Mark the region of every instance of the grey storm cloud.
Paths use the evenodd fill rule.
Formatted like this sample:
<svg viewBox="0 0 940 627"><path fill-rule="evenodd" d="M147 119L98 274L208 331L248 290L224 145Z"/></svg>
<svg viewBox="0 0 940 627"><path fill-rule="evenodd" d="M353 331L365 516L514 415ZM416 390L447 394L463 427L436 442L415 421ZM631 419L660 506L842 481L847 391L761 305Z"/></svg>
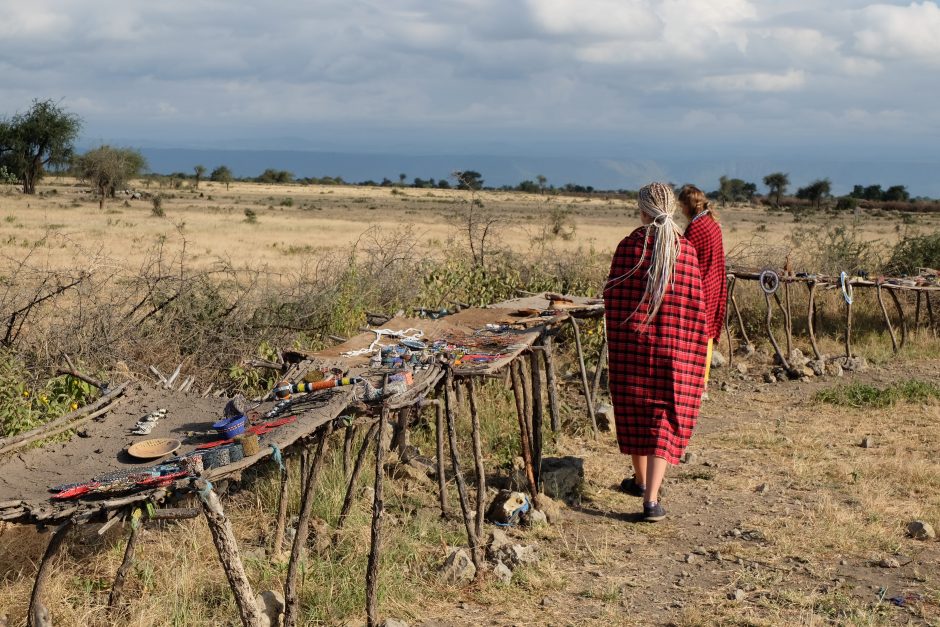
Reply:
<svg viewBox="0 0 940 627"><path fill-rule="evenodd" d="M85 119L88 134L123 136L283 132L315 125L480 133L497 135L508 130L635 134L651 138L664 133L689 134L703 138L847 137L863 132L879 138L920 137L940 130L940 117L932 103L940 94L940 83L924 79L940 70L940 11L936 1L903 2L734 0L336 0L236 3L217 0L165 0L147 3L122 0L0 0L0 75L0 112L23 110L33 98L59 98Z"/></svg>

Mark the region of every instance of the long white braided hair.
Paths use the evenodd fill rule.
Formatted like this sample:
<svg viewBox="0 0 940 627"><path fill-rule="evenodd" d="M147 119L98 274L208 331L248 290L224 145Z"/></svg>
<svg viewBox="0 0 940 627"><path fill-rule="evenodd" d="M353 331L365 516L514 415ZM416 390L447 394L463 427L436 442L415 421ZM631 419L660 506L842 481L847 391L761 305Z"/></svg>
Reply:
<svg viewBox="0 0 940 627"><path fill-rule="evenodd" d="M675 276L676 261L680 251L680 230L673 217L678 206L672 186L664 183L654 182L642 188L638 194L638 204L640 211L651 219L651 223L647 225L644 237L644 246L640 259L632 269L620 277L611 278L608 282L607 288L629 277L638 269L646 257L650 231L653 230L653 249L647 273L647 284L640 304L648 301L648 309L645 323L649 323L657 314L664 298Z"/></svg>

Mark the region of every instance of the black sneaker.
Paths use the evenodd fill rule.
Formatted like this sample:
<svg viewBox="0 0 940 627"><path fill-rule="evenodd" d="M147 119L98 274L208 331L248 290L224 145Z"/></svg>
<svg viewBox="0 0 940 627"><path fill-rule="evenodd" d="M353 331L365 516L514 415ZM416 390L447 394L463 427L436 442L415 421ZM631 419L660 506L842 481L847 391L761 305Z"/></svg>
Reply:
<svg viewBox="0 0 940 627"><path fill-rule="evenodd" d="M645 492L645 488L637 484L634 476L623 480L620 485L620 490L629 495L636 497L643 497Z"/></svg>
<svg viewBox="0 0 940 627"><path fill-rule="evenodd" d="M647 522L657 522L663 520L666 516L666 511L659 502L651 504L649 503L644 503L644 512L643 519Z"/></svg>

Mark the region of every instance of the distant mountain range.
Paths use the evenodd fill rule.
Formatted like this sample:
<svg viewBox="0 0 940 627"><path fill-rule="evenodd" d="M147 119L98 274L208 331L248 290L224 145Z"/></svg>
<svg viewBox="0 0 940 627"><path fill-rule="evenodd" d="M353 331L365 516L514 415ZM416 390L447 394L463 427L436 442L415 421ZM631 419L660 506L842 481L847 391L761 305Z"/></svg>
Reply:
<svg viewBox="0 0 940 627"><path fill-rule="evenodd" d="M856 184L905 185L913 196L940 198L940 161L884 161L819 158L811 160L747 156L689 160L662 158L653 159L517 156L477 154L447 155L382 154L301 150L221 149L214 148L198 149L140 146L152 170L159 173L183 172L191 173L195 165L204 165L209 171L220 165L227 165L237 177L254 177L268 168L291 171L297 178L339 176L348 182L381 181L384 177L396 182L403 173L409 183L416 177L437 180L449 177L454 170L473 170L481 173L486 186L514 185L543 174L551 185L560 186L570 183L602 189L636 189L653 180L669 181L675 184L693 183L707 191L717 189L719 176L725 175L753 182L763 191L762 178L769 173L780 171L790 173L791 192L817 178L830 178L835 195L847 193Z"/></svg>

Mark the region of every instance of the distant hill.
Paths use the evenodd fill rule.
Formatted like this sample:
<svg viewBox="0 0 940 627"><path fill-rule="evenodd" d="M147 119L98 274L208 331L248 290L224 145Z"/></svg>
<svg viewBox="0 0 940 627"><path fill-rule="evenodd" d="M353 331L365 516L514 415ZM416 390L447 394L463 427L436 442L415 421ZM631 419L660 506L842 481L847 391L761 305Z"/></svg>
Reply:
<svg viewBox="0 0 940 627"><path fill-rule="evenodd" d="M636 189L653 180L663 180L678 184L693 183L708 191L717 189L719 176L727 175L755 182L763 193L762 177L769 173L781 170L790 174L791 191L817 178L830 178L835 194L848 193L855 184L905 185L913 196L940 197L940 164L925 161L889 162L818 160L809 161L787 158L776 160L766 157L750 157L688 160L663 158L651 159L473 155L407 155L287 150L183 149L140 146L153 172L191 172L194 165L201 164L210 170L219 165L227 165L237 177L253 177L268 168L291 171L296 177L340 176L348 182L379 181L386 177L397 182L402 172L410 183L415 177L440 179L448 178L454 170L474 170L480 172L487 186L513 185L541 174L547 177L549 184L557 186L572 183L602 189Z"/></svg>

